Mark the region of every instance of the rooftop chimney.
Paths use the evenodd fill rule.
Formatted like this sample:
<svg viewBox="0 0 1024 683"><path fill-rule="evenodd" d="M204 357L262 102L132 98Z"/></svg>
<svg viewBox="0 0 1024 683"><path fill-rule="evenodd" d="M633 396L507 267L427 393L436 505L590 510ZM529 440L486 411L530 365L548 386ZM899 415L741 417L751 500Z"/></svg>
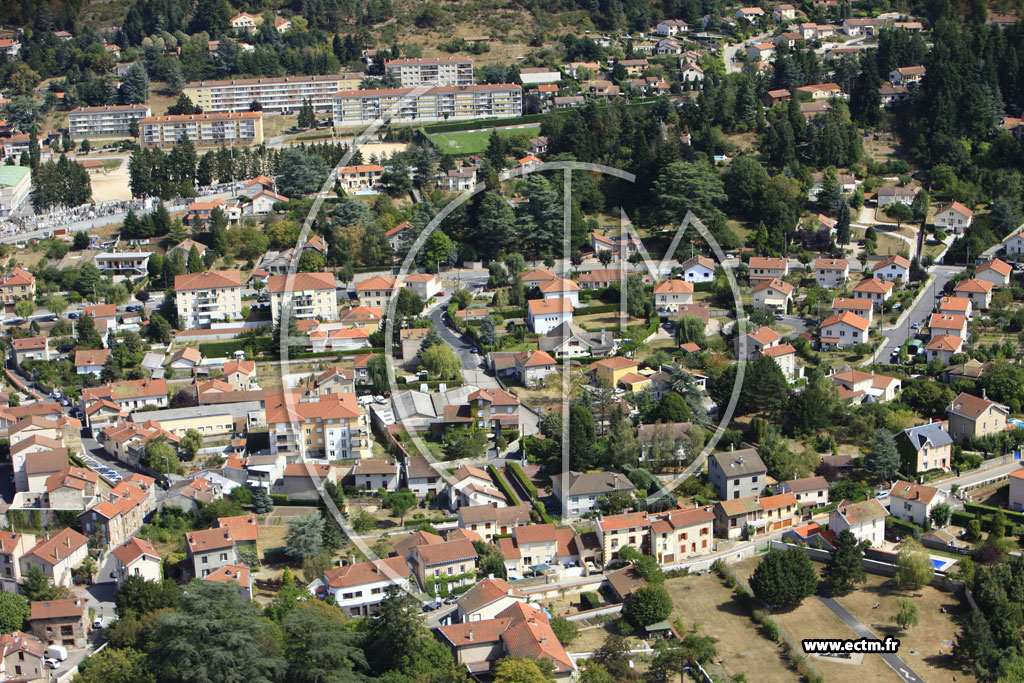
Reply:
<svg viewBox="0 0 1024 683"><path fill-rule="evenodd" d="M540 640L542 646L546 646L547 644L547 640L546 636L542 636Z"/></svg>
<svg viewBox="0 0 1024 683"><path fill-rule="evenodd" d="M471 642L473 639L473 630L471 627L468 632L468 638Z"/></svg>
<svg viewBox="0 0 1024 683"><path fill-rule="evenodd" d="M982 391L982 395L983 399L987 400L987 389L983 388Z"/></svg>

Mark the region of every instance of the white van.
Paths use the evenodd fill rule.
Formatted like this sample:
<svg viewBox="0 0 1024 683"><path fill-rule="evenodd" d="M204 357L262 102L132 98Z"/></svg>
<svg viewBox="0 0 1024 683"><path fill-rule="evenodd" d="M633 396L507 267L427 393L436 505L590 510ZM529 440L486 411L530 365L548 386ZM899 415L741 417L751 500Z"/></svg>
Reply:
<svg viewBox="0 0 1024 683"><path fill-rule="evenodd" d="M55 659L59 661L65 661L68 656L67 650L64 646L52 645L47 647L44 654L45 658Z"/></svg>

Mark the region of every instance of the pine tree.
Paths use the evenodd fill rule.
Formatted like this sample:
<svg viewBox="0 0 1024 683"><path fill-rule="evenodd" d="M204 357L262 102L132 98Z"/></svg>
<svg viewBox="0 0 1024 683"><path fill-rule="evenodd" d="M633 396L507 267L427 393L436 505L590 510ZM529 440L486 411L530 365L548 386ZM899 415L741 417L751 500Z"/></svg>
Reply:
<svg viewBox="0 0 1024 683"><path fill-rule="evenodd" d="M864 461L864 469L870 474L882 480L888 481L893 479L898 471L900 463L900 457L892 436L886 429L878 428L874 435L874 442Z"/></svg>
<svg viewBox="0 0 1024 683"><path fill-rule="evenodd" d="M836 225L836 241L839 245L844 246L849 245L851 238L851 233L850 229L851 217L850 207L846 201L842 199L839 207Z"/></svg>
<svg viewBox="0 0 1024 683"><path fill-rule="evenodd" d="M194 243L189 250L187 268L189 273L199 273L204 271L205 267L202 258L196 245Z"/></svg>
<svg viewBox="0 0 1024 683"><path fill-rule="evenodd" d="M866 579L865 571L862 565L863 554L856 538L849 529L845 529L837 537L837 542L830 559L823 571L823 577L831 593L836 594L844 593L853 589L855 583L863 583Z"/></svg>
<svg viewBox="0 0 1024 683"><path fill-rule="evenodd" d="M139 62L135 62L130 66L118 91L118 95L119 99L122 104L136 104L146 102L149 97L149 79L145 67Z"/></svg>

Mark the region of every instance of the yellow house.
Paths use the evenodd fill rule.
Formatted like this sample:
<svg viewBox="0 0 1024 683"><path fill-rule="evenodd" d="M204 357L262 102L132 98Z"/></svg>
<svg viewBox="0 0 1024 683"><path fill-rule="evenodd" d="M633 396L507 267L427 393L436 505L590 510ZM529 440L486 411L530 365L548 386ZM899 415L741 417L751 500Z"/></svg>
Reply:
<svg viewBox="0 0 1024 683"><path fill-rule="evenodd" d="M638 365L635 361L622 357L613 357L594 362L589 367L591 373L596 383L601 384L607 383L607 386L616 387L625 375L632 373L637 374L638 369Z"/></svg>

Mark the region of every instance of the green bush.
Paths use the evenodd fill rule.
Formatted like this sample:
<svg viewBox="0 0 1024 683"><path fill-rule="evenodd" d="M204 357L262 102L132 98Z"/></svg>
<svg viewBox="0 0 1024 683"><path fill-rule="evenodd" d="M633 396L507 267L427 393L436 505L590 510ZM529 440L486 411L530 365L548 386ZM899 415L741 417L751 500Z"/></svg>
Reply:
<svg viewBox="0 0 1024 683"><path fill-rule="evenodd" d="M1011 511L996 507L973 503L966 503L965 501L964 506L965 511L971 514L973 519L973 513L980 513L986 517L998 511L1002 511L1006 517L1007 522L1024 523L1024 513Z"/></svg>
<svg viewBox="0 0 1024 683"><path fill-rule="evenodd" d="M535 499L538 498L538 492L535 486L525 474L517 463L509 462L506 467L506 472L511 472L527 492L531 498Z"/></svg>
<svg viewBox="0 0 1024 683"><path fill-rule="evenodd" d="M270 494L271 499L275 505L287 505L289 502L289 497L284 494Z"/></svg>
<svg viewBox="0 0 1024 683"><path fill-rule="evenodd" d="M488 465L488 470L492 478L502 491L508 500L510 505L514 506L521 504L518 498L511 489L503 477L501 477L496 468L492 465Z"/></svg>
<svg viewBox="0 0 1024 683"><path fill-rule="evenodd" d="M920 533L920 529L915 525L888 515L885 519L886 532L906 538L915 536Z"/></svg>
<svg viewBox="0 0 1024 683"><path fill-rule="evenodd" d="M601 600L598 593L589 591L581 593L580 600L583 610L598 609L601 605Z"/></svg>

